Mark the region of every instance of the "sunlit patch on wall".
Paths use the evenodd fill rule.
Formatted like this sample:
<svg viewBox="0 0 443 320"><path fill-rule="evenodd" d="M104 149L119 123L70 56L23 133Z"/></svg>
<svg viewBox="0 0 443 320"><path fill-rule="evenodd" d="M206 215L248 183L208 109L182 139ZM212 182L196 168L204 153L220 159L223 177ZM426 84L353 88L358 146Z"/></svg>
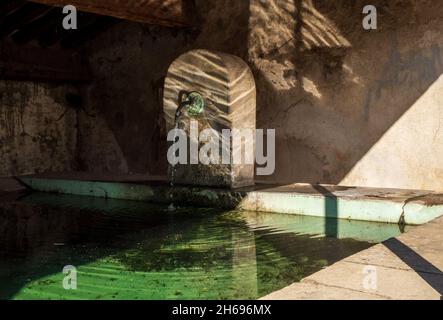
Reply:
<svg viewBox="0 0 443 320"><path fill-rule="evenodd" d="M313 81L309 79L304 77L302 82L303 88L305 91L311 94L315 97L317 98L321 98L322 96L320 92L317 87Z"/></svg>

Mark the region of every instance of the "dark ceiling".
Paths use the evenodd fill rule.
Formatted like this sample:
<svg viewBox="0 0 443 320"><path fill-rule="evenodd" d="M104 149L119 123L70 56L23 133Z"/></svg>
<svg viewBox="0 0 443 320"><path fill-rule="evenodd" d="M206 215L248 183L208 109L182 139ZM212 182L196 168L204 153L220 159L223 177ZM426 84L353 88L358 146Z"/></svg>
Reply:
<svg viewBox="0 0 443 320"><path fill-rule="evenodd" d="M168 27L182 27L191 26L188 12L194 12L193 0L88 0L0 0L0 79L28 81L65 82L90 82L93 76L88 64L87 53L83 52L84 44L93 39L98 35L124 19L152 25L160 25ZM77 30L64 30L63 25L63 19L67 16L63 12L62 6L75 1L76 8L81 8L85 11L77 10ZM51 5L43 4L39 2L48 3Z"/></svg>
<svg viewBox="0 0 443 320"><path fill-rule="evenodd" d="M115 18L82 12L78 12L78 30L65 30L61 24L65 16L60 7L54 7L22 0L0 0L0 40L12 40L16 45L37 44L41 47L60 47L66 49L80 48L87 41L92 39L97 35L121 20Z"/></svg>

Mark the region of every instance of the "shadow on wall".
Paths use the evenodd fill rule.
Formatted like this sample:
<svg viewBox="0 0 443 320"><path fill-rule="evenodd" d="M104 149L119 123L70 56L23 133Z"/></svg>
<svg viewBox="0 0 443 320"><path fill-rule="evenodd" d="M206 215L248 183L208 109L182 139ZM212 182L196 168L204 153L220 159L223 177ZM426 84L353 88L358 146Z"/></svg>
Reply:
<svg viewBox="0 0 443 320"><path fill-rule="evenodd" d="M276 128L276 173L272 176L258 178L280 183L295 182L339 184L377 143L443 73L442 52L443 38L438 31L441 26L438 17L442 10L437 4L422 5L427 0L401 1L375 0L371 3L379 8L379 29L374 31L365 31L362 27L364 1L276 0L259 1L197 0L199 33L123 23L99 37L91 47L91 59L97 79L89 91L88 108L99 111L115 140L95 151L100 141L87 142L95 136L103 137L108 134L94 134L94 129L85 133L85 170L162 174L166 174L166 132L162 116L162 84L169 65L182 53L192 49L201 48L234 54L248 62L255 77L257 89L257 128ZM426 142L426 147L416 155L417 161L411 164L401 157L399 162L413 166L401 170L415 170L416 162L422 163L423 176L438 165L424 158L425 151L433 147L427 139L420 139ZM374 171L375 164L370 163L371 170L359 170L357 174L365 178ZM408 144L402 139L403 150L395 151L396 155L406 154ZM391 159L384 169L395 165L396 159ZM106 167L95 165L106 158ZM428 131L435 130L433 126L422 126ZM417 21L430 21L425 25L420 25ZM440 140L436 129L436 143ZM392 150L381 150L388 155Z"/></svg>
<svg viewBox="0 0 443 320"><path fill-rule="evenodd" d="M362 1L330 1L296 0L286 1L272 0L267 2L255 1L251 2L251 36L249 44L250 63L257 81L257 119L259 128L275 128L277 132L276 151L276 173L267 179L275 182L340 183L352 169L384 135L414 104L443 73L442 54L440 45L443 41L433 29L438 30L438 24L414 25L420 16L427 17L431 21L441 9L421 6L413 1L406 1L403 6L397 6L395 1L378 0L373 2L379 9L379 28L375 31L365 31L362 27L362 8L367 4Z"/></svg>
<svg viewBox="0 0 443 320"><path fill-rule="evenodd" d="M89 49L91 62L96 79L88 92L88 109L99 111L105 123L101 125L90 124L84 132L84 171L98 171L142 173L165 175L167 167L166 150L166 130L163 118L163 84L169 65L182 53L199 47L233 53L246 58L249 14L249 1L196 1L200 12L191 12L197 17L198 23L205 26L198 31L147 26L134 23L121 23L96 39ZM88 141L99 135L101 140L113 135L113 139L106 138L106 142Z"/></svg>

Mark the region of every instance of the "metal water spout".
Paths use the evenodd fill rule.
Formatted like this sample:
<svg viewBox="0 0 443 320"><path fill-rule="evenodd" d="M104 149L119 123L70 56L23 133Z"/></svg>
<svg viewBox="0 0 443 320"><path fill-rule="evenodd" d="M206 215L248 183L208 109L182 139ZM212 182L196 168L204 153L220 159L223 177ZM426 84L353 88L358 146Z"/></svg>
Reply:
<svg viewBox="0 0 443 320"><path fill-rule="evenodd" d="M203 113L205 104L204 98L200 93L196 91L191 92L187 93L186 92L181 94L180 101L181 101L176 111L175 116L175 123L177 124L185 110L189 116L197 116Z"/></svg>

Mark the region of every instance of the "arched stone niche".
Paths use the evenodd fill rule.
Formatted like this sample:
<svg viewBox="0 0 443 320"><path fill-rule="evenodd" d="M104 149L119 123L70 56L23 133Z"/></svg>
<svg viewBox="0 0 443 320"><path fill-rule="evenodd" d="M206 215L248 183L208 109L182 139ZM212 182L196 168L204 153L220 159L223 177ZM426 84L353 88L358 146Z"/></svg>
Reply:
<svg viewBox="0 0 443 320"><path fill-rule="evenodd" d="M185 94L191 92L198 92L204 98L205 106L202 114L191 116L185 112L179 117L178 127L186 131L188 139L193 139L190 130L191 120L198 122L199 132L207 128L211 128L221 134L223 129L231 129L232 134L234 129L249 129L253 132L252 139L243 138L241 144L234 144L238 148L250 147L255 161L256 96L256 91L254 78L247 64L241 59L233 55L205 50L192 50L182 55L171 64L165 80L164 95L164 115L168 132L176 127L176 112ZM212 164L208 165L200 164L178 164L173 167L169 166L169 178L176 184L208 186L233 188L254 185L254 164L247 163L243 160L241 164ZM231 160L234 153L233 146L233 137L230 137L230 148ZM220 145L220 155L223 151L222 143ZM201 140L198 147L202 146Z"/></svg>

